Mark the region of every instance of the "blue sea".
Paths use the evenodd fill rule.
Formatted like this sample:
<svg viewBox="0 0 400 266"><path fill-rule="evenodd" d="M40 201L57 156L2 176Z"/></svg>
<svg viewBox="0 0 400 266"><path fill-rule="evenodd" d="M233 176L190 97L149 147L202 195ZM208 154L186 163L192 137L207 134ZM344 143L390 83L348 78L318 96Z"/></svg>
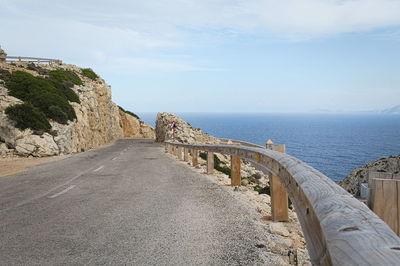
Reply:
<svg viewBox="0 0 400 266"><path fill-rule="evenodd" d="M207 133L217 137L228 138L246 141L262 145L270 138L276 144L286 144L287 153L300 159L317 169L335 181L345 178L353 169L385 156L400 155L400 115L331 115L325 114L321 115L303 114L265 114L233 113L176 113L194 127L200 128ZM138 113L144 121L154 126L156 113Z"/></svg>

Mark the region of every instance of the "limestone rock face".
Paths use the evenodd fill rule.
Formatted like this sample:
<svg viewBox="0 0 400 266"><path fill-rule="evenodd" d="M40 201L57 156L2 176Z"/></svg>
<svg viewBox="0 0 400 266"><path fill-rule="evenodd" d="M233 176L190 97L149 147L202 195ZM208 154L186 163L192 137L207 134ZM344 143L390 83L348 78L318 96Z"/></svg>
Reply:
<svg viewBox="0 0 400 266"><path fill-rule="evenodd" d="M47 133L45 133L40 136L36 135L27 135L20 139L16 140L15 149L18 155L27 156L43 157L46 156L59 155L59 149L52 136Z"/></svg>
<svg viewBox="0 0 400 266"><path fill-rule="evenodd" d="M73 65L47 65L41 64L39 69L51 70L60 69L67 69L73 71L80 76L83 82L81 86L75 86L72 88L80 98L80 104L74 102L70 103L74 109L77 117L74 121L69 121L68 124L60 124L54 121L50 121L52 127L51 134L46 133L41 135L29 129L21 130L15 127L15 123L5 115L5 109L9 106L22 103L22 101L14 97L8 95L8 91L5 86L4 81L0 80L0 143L4 143L2 150L2 156L13 154L19 156L33 156L38 157L62 154L68 154L108 144L118 139L126 137L139 138L154 138L155 136L153 128L141 121L125 113L121 113L117 105L112 101L111 88L103 79L99 78L93 80L81 75L81 68ZM27 69L28 63L23 61L13 65L4 62L0 62L0 69L11 71L18 70L28 72L36 77L42 74L31 69Z"/></svg>
<svg viewBox="0 0 400 266"><path fill-rule="evenodd" d="M22 103L22 101L12 96L9 96L7 90L0 80L0 112L4 112L4 111L8 106L16 104Z"/></svg>
<svg viewBox="0 0 400 266"><path fill-rule="evenodd" d="M76 152L101 146L123 137L123 130L120 126L119 108L111 99L111 88L102 80L95 82L86 79L84 86L75 86L74 89L80 99L81 103L71 103L77 116L77 120L71 128L72 132L70 133L74 142L73 151ZM67 131L69 129L63 129Z"/></svg>
<svg viewBox="0 0 400 266"><path fill-rule="evenodd" d="M339 185L343 187L347 191L355 196L360 196L360 183L367 183L368 173L370 171L381 172L400 173L400 155L398 156L384 157L360 167L353 170L347 177L340 181L339 180Z"/></svg>
<svg viewBox="0 0 400 266"><path fill-rule="evenodd" d="M158 113L156 121L156 142L173 141L185 143L200 143L204 144L206 143L210 144L215 143L220 143L219 139L209 135L205 133L200 129L194 128L188 123L174 114L166 113ZM171 123L176 121L177 127L175 130L171 129Z"/></svg>
<svg viewBox="0 0 400 266"><path fill-rule="evenodd" d="M150 126L146 124L142 121L133 116L126 113L121 110L119 110L119 114L121 119L121 126L123 129L123 134L125 138L149 138L154 139L155 137L155 129Z"/></svg>

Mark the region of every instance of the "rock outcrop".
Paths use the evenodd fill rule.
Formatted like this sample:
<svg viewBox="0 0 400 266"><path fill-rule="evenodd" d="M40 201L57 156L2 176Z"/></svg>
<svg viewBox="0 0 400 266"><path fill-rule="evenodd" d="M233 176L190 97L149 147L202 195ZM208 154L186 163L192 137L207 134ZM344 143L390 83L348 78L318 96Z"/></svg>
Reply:
<svg viewBox="0 0 400 266"><path fill-rule="evenodd" d="M81 74L81 68L73 65L47 65L41 64L28 67L28 62L19 62L15 64L0 62L0 70L4 70L12 72L18 70L27 72L35 76L43 76L46 71L61 69L65 69L75 72L81 79L84 85L75 85L72 89L79 97L80 103L70 102L76 114L77 118L65 124L60 124L54 121L50 121L52 127L51 132L42 134L29 129L21 130L15 127L15 122L9 119L5 113L5 109L9 106L22 103L22 101L9 95L4 81L0 79L0 143L5 144L0 146L0 156L30 156L39 157L63 154L68 154L108 144L120 138L154 138L155 136L153 128L136 118L128 114L121 112L116 104L112 102L111 93L111 87L105 83L104 79L98 78L93 80Z"/></svg>
<svg viewBox="0 0 400 266"><path fill-rule="evenodd" d="M137 118L132 116L121 110L119 110L120 121L120 125L123 130L123 134L125 138L149 138L154 139L155 137L155 132L154 128L153 128Z"/></svg>
<svg viewBox="0 0 400 266"><path fill-rule="evenodd" d="M370 171L379 172L400 173L400 156L396 156L384 157L377 160L355 169L345 178L337 183L350 193L357 197L360 196L360 183L367 183L368 173Z"/></svg>
<svg viewBox="0 0 400 266"><path fill-rule="evenodd" d="M207 144L220 143L220 140L203 132L200 128L194 128L188 123L182 119L177 116L173 114L163 112L157 114L156 125L156 142L173 141L185 143L198 143ZM175 129L171 129L171 123L175 122L178 127Z"/></svg>

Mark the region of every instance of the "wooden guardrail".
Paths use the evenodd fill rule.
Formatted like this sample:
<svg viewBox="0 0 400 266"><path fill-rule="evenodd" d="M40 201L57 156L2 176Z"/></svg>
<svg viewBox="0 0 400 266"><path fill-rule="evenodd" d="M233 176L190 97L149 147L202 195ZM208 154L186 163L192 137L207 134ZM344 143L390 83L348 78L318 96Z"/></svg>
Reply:
<svg viewBox="0 0 400 266"><path fill-rule="evenodd" d="M49 63L62 64L62 61L58 59L41 58L31 57L12 56L0 56L0 61L7 61L12 62L19 61L30 62L45 63Z"/></svg>
<svg viewBox="0 0 400 266"><path fill-rule="evenodd" d="M281 152L255 147L220 144L216 145L208 144L187 144L172 142L165 142L167 152L177 155L180 160L189 160L189 151L192 156L192 165L198 165L198 151L207 152L207 172L212 171L214 162L213 153L219 153L231 156L232 185L236 182L238 172L240 177L240 159L244 159L256 165L266 173L270 173L277 176L287 192L294 205L305 238L311 261L313 265L400 265L400 238L375 214L364 204L355 198L323 174L296 158ZM182 152L187 154L182 157Z"/></svg>

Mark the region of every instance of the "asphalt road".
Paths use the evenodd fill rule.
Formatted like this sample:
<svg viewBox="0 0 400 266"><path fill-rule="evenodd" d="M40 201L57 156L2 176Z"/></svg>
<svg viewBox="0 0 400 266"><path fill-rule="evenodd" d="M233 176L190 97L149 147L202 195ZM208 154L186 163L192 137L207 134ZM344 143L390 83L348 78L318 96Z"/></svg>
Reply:
<svg viewBox="0 0 400 266"><path fill-rule="evenodd" d="M221 265L253 265L262 263L256 245L257 234L247 210L225 190L205 177L167 155L161 146L150 141L140 140L120 140L113 145L75 155L63 160L31 168L26 172L0 178L0 265Z"/></svg>

